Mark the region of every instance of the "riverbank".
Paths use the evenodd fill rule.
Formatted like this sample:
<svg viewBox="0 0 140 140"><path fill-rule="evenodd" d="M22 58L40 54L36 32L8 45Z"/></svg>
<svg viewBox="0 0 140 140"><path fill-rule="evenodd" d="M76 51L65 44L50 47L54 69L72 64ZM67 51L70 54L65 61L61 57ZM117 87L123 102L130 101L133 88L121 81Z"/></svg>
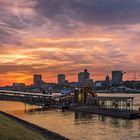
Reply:
<svg viewBox="0 0 140 140"><path fill-rule="evenodd" d="M0 111L0 140L20 140L18 139L23 140L27 139L30 140L68 140L68 139L60 135L43 128L40 127L31 123L18 118L14 116L4 112Z"/></svg>
<svg viewBox="0 0 140 140"><path fill-rule="evenodd" d="M27 139L30 140L47 140L47 139L40 135L35 132L32 131L27 128L24 127L18 124L7 117L1 114L0 115L0 140L20 140L18 139L23 140Z"/></svg>

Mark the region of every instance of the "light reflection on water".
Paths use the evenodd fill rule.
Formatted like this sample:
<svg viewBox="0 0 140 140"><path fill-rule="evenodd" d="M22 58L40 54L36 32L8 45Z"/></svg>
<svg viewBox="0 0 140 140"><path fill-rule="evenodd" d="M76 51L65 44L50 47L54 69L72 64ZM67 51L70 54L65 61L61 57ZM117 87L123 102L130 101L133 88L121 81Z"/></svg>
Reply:
<svg viewBox="0 0 140 140"><path fill-rule="evenodd" d="M34 106L32 106L26 105L22 103L10 102L6 102L0 101L0 110L2 110L10 113L21 118L36 124L40 126L56 132L69 138L76 140L127 140L140 140L140 119L134 120L120 119L92 114L88 114L63 110L55 109L44 109ZM140 95L134 95L136 96L136 100L135 104L136 104L135 108L139 107L137 105L138 104L140 103Z"/></svg>

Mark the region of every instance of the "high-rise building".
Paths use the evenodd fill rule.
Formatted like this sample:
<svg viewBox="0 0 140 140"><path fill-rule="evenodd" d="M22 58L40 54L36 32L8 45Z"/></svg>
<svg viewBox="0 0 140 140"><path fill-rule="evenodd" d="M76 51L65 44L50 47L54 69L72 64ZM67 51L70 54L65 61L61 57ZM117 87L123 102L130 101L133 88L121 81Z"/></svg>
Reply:
<svg viewBox="0 0 140 140"><path fill-rule="evenodd" d="M34 74L33 83L34 86L38 88L41 88L42 82L42 75L38 74Z"/></svg>
<svg viewBox="0 0 140 140"><path fill-rule="evenodd" d="M60 85L64 84L65 80L65 75L63 74L59 74L58 77L58 84Z"/></svg>
<svg viewBox="0 0 140 140"><path fill-rule="evenodd" d="M78 82L81 83L85 82L85 81L90 79L90 73L86 70L88 69L84 69L84 72L82 72L78 73Z"/></svg>
<svg viewBox="0 0 140 140"><path fill-rule="evenodd" d="M117 85L121 83L123 79L123 75L122 71L112 71L112 80L113 84Z"/></svg>

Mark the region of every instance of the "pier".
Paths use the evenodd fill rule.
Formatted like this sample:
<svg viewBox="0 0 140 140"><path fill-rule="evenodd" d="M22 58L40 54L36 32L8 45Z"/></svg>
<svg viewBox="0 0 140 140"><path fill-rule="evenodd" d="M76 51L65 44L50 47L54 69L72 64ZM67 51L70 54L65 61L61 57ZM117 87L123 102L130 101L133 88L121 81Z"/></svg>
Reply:
<svg viewBox="0 0 140 140"><path fill-rule="evenodd" d="M43 94L41 93L34 93L22 92L14 91L0 90L0 100L9 101L13 101L26 103L34 105L42 106L46 106L51 104L52 97L56 97L55 96Z"/></svg>
<svg viewBox="0 0 140 140"><path fill-rule="evenodd" d="M94 96L94 97L87 95L82 96L82 101L81 99L79 100L78 98L81 93L74 95L76 94L70 95L71 94L65 95L50 95L39 93L30 93L14 91L10 91L0 90L0 100L8 101L12 101L21 102L34 105L43 106L47 106L51 108L68 109L75 111L79 111L87 113L91 113L101 115L111 116L113 117L130 118L128 119L140 118L140 111L136 110L133 110L133 102L134 98L132 97L112 97ZM84 94L87 94L85 91Z"/></svg>
<svg viewBox="0 0 140 140"><path fill-rule="evenodd" d="M134 97L113 97L109 96L111 97L103 96L98 96L96 97L87 99L87 104L91 105L95 105L99 107L103 108L112 109L110 108L114 109L127 110L133 110L133 103Z"/></svg>

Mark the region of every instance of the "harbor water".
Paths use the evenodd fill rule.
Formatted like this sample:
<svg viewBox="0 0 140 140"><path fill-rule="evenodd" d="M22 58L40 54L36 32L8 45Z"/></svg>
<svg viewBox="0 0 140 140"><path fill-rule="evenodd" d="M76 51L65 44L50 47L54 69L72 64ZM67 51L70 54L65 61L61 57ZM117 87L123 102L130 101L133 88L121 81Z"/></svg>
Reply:
<svg viewBox="0 0 140 140"><path fill-rule="evenodd" d="M140 140L140 119L129 120L127 119L116 118L104 116L92 114L88 114L79 112L75 112L66 110L56 109L44 109L40 107L36 106L26 105L28 104L14 102L0 101L0 110L6 112L23 119L30 122L38 125L42 127L50 130L60 134L68 138L75 140L127 140ZM136 109L137 110L140 106L140 94L97 94L100 96L130 96L135 97L134 100L134 109Z"/></svg>

